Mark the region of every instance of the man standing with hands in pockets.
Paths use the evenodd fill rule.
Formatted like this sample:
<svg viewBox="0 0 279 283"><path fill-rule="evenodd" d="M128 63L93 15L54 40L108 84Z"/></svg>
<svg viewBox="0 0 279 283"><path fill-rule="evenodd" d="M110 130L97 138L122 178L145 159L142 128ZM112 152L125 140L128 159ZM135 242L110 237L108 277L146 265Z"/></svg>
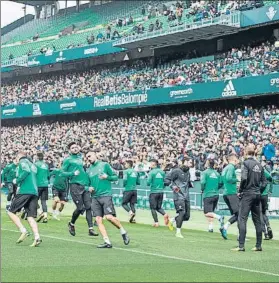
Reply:
<svg viewBox="0 0 279 283"><path fill-rule="evenodd" d="M242 165L241 174L241 178L240 187L238 195L241 199L240 204L238 221L239 233L239 246L231 251L245 251L245 242L247 227L247 219L251 210L252 215L252 219L254 223L256 231L256 246L251 250L256 251L262 251L262 236L261 213L261 194L264 190L267 184L266 177L265 179L264 169L258 161L254 158L255 154L255 149L254 145L249 145L246 149L246 158Z"/></svg>
<svg viewBox="0 0 279 283"><path fill-rule="evenodd" d="M76 210L73 212L71 221L68 224L69 232L73 237L76 234L75 229L75 223L78 218L85 210L86 212L86 219L88 224L89 230L89 236L99 236L93 229L93 225L91 209L91 198L90 193L88 190L89 179L84 169L82 157L80 154L80 149L79 145L75 142L71 142L68 146L70 152L70 156L65 159L62 166L61 172L61 176L69 178L70 191L73 201L76 206Z"/></svg>

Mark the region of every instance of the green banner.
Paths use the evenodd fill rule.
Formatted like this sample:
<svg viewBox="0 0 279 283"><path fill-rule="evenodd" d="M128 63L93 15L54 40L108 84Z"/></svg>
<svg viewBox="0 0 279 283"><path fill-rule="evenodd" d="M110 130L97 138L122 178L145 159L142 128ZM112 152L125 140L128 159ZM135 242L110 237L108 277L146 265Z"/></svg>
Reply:
<svg viewBox="0 0 279 283"><path fill-rule="evenodd" d="M273 4L275 5L270 5L259 8L241 12L241 22L240 26L243 27L256 25L269 22L278 21L279 19L279 5L277 4Z"/></svg>
<svg viewBox="0 0 279 283"><path fill-rule="evenodd" d="M1 119L28 117L32 117L50 115L96 111L101 111L109 109L117 109L158 105L179 103L195 101L199 101L223 99L255 95L263 95L279 92L279 73L274 73L268 75L242 78L226 81L194 84L192 85L152 89L145 91L138 91L127 93L110 94L102 96L98 96L67 100L51 102L2 107L1 114Z"/></svg>
<svg viewBox="0 0 279 283"><path fill-rule="evenodd" d="M28 66L31 67L43 65L53 64L61 62L70 61L85 58L104 55L112 53L116 53L127 49L123 48L113 46L113 42L107 42L105 43L96 44L83 47L75 48L71 49L67 49L62 51L52 51L42 55L32 56L28 57Z"/></svg>

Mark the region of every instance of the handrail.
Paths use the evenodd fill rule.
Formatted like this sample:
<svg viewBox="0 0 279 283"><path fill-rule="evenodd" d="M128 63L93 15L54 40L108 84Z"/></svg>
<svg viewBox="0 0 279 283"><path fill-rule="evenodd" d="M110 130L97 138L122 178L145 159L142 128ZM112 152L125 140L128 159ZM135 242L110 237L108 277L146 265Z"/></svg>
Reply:
<svg viewBox="0 0 279 283"><path fill-rule="evenodd" d="M147 39L156 37L161 36L172 34L179 32L196 29L197 28L210 26L216 24L220 24L230 26L240 27L240 12L238 11L228 15L222 15L219 17L206 19L202 19L201 21L189 23L185 22L181 25L177 25L173 27L170 27L170 26L166 29L161 30L157 30L150 32L146 32L142 34L133 35L117 40L113 45L113 46L117 46L122 44L135 42L135 41Z"/></svg>

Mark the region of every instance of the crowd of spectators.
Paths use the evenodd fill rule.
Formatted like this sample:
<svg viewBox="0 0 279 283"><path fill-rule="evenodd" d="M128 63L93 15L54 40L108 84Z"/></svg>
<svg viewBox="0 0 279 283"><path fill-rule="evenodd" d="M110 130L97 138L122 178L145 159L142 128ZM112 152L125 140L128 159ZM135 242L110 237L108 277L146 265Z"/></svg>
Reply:
<svg viewBox="0 0 279 283"><path fill-rule="evenodd" d="M82 119L77 121L50 121L39 124L17 125L2 127L1 131L2 149L2 160L3 164L20 149L27 150L29 157L35 155L37 151L45 152L46 159L51 163L56 163L67 155L67 144L73 140L80 141L83 153L92 148L100 153L101 158L110 162L117 169L123 168L123 162L127 159L132 159L136 163L148 168L148 161L153 158L158 159L161 165L166 166L175 160L187 159L192 160L193 168L200 171L204 170L205 162L209 154L214 155L220 171L227 164L226 157L229 153L235 153L241 158L244 154L244 148L249 143L255 143L257 155L272 164L279 162L279 108L277 104L258 107L246 106L239 106L235 101L235 108L211 108L207 107L191 110L184 107L178 107L167 109L154 110L144 114L95 120Z"/></svg>
<svg viewBox="0 0 279 283"><path fill-rule="evenodd" d="M12 84L2 85L2 105L11 105L28 104L34 102L56 101L59 100L116 93L133 91L143 89L165 87L170 87L178 85L188 85L205 82L234 79L246 76L257 76L278 71L279 67L278 53L273 45L267 42L255 47L250 47L234 48L229 52L219 55L217 59L213 61L199 62L188 64L184 63L168 64L153 68L148 64L144 62L136 62L135 66L125 65L119 68L94 70L93 69L80 73L63 74L62 76L43 77L39 79L30 80L22 82L19 81ZM246 61L246 64L239 64Z"/></svg>

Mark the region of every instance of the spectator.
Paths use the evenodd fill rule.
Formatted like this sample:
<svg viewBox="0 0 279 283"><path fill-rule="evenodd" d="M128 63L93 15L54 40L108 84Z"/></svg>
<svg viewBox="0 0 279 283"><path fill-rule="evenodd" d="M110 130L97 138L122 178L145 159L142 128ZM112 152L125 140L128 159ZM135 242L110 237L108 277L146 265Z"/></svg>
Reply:
<svg viewBox="0 0 279 283"><path fill-rule="evenodd" d="M266 139L265 142L265 146L263 148L262 152L265 157L265 158L267 161L271 161L275 156L276 151L275 146L271 143L270 139Z"/></svg>

